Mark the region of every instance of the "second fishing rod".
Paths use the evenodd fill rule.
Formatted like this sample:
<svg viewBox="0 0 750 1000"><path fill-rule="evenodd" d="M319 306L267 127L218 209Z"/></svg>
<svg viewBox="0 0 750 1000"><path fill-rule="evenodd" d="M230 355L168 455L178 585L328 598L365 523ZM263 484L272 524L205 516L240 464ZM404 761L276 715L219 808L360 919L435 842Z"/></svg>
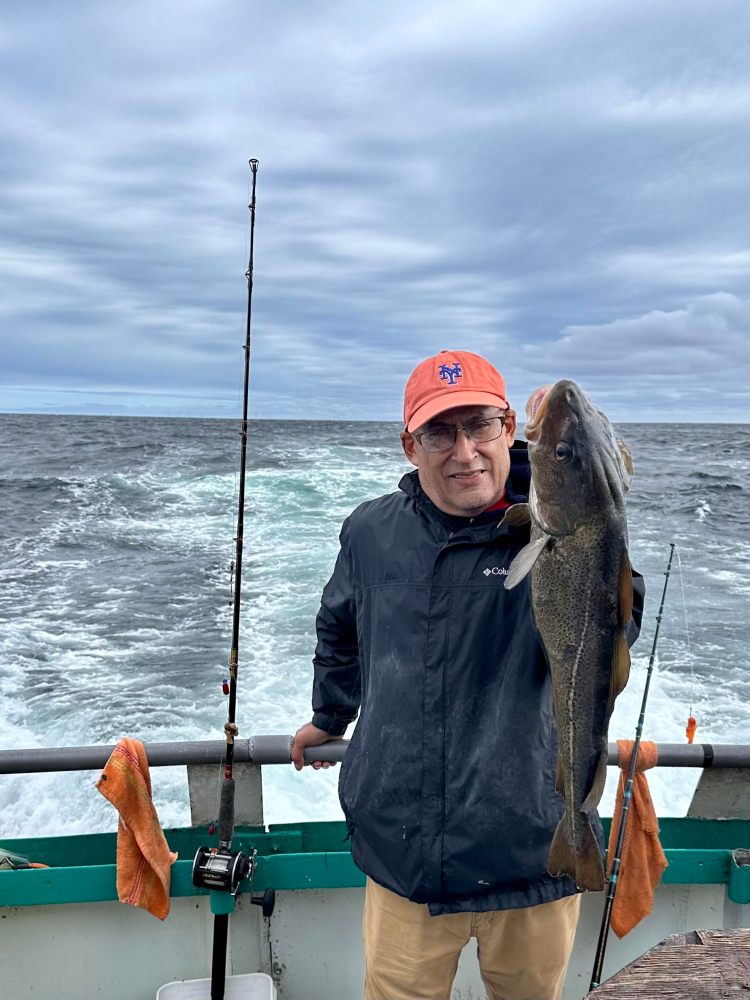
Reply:
<svg viewBox="0 0 750 1000"><path fill-rule="evenodd" d="M614 856L611 861L605 905L589 990L594 990L600 986L603 966L615 898L620 879L620 869L627 821L637 766L637 762L654 664L658 639L672 563L676 547L674 543L670 543L670 551L659 609L656 618L656 625L652 647L648 665L640 713L626 781L623 792L622 806L615 844Z"/></svg>
<svg viewBox="0 0 750 1000"><path fill-rule="evenodd" d="M223 764L218 824L219 846L198 848L193 865L193 885L211 890L211 907L214 917L211 986L211 1000L223 1000L225 993L226 961L229 915L233 912L236 895L243 880L252 877L255 865L255 856L231 850L234 835L235 785L233 776L234 742L238 732L236 721L242 574L244 539L245 490L246 478L254 255L254 246L258 160L253 158L249 162L251 172L250 221L250 245L247 272L247 303L244 354L242 420L240 434L241 443L233 579L232 625L228 681L225 692L228 696L227 722L224 727L226 742Z"/></svg>

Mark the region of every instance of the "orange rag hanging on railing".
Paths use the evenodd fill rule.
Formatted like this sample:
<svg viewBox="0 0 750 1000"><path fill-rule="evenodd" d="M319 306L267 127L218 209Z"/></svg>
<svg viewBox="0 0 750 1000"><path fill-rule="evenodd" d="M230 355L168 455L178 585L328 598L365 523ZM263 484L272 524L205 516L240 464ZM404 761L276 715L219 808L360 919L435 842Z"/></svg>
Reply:
<svg viewBox="0 0 750 1000"><path fill-rule="evenodd" d="M170 907L170 886L171 866L179 855L170 851L160 825L152 799L148 759L142 742L129 738L122 738L110 756L96 785L97 789L117 808L119 815L117 842L117 891L120 902L143 908L163 921L168 914Z"/></svg>
<svg viewBox="0 0 750 1000"><path fill-rule="evenodd" d="M630 805L621 856L621 863L616 894L612 911L611 925L618 937L623 937L651 912L654 892L668 863L659 840L659 827L646 776L642 772L657 765L659 749L654 742L645 741L640 743ZM617 740L620 770L617 795L608 846L608 874L613 861L626 781L635 740Z"/></svg>

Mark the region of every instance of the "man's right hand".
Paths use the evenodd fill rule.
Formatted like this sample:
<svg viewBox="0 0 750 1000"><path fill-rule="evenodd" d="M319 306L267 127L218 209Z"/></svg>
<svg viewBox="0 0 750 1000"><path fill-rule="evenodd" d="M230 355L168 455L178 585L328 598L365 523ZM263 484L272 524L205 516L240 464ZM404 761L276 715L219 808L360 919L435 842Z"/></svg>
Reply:
<svg viewBox="0 0 750 1000"><path fill-rule="evenodd" d="M294 737L291 750L291 760L298 771L302 770L305 763L303 754L305 749L309 747L319 746L331 740L339 738L331 735L315 726L311 723L307 723L298 730ZM325 761L312 761L313 769L329 768L333 762Z"/></svg>

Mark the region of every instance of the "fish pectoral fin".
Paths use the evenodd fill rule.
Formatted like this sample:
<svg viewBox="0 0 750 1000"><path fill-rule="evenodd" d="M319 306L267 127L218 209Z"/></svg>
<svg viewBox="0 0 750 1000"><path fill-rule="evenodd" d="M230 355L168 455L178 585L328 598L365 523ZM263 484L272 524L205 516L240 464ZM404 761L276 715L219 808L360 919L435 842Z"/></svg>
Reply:
<svg viewBox="0 0 750 1000"><path fill-rule="evenodd" d="M545 533L528 544L519 552L510 565L508 575L505 580L504 585L506 589L512 589L525 578L532 568L537 559L552 537Z"/></svg>
<svg viewBox="0 0 750 1000"><path fill-rule="evenodd" d="M619 587L619 615L620 625L624 628L632 617L633 605L633 586L632 569L627 551L625 551L622 558L620 570Z"/></svg>
<svg viewBox="0 0 750 1000"><path fill-rule="evenodd" d="M623 487L625 492L629 490L632 480L634 472L634 466L630 450L626 444L619 437L615 437L621 463L621 471Z"/></svg>
<svg viewBox="0 0 750 1000"><path fill-rule="evenodd" d="M528 503L517 503L507 509L503 519L503 523L511 526L527 524L531 518Z"/></svg>
<svg viewBox="0 0 750 1000"><path fill-rule="evenodd" d="M608 749L605 745L600 757L591 787L581 806L581 811L586 814L591 813L596 809L603 794L606 781L607 769Z"/></svg>

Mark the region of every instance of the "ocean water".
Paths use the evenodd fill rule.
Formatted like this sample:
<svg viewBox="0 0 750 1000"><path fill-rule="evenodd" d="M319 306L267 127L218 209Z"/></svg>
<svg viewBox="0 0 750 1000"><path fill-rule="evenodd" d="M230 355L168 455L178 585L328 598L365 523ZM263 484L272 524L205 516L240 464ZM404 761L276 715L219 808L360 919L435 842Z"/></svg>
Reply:
<svg viewBox="0 0 750 1000"><path fill-rule="evenodd" d="M229 421L0 414L0 748L109 744L126 735L149 741L222 738L227 706L220 688L227 664L231 621L229 567L233 557L240 425ZM679 546L680 560L670 579L644 733L646 739L681 743L690 708L698 719L699 742L748 742L748 595L750 591L749 427L745 425L629 425L618 428L633 452L636 472L628 503L632 562L646 576L648 595L642 636L634 648L631 680L616 706L609 738L634 737L671 541ZM407 465L393 423L253 422L250 429L238 714L241 735L291 733L309 718L314 624L321 590L334 564L340 522L360 501L394 490ZM95 790L93 771L67 774L0 776L0 837L112 830L117 813ZM290 765L263 769L267 822L338 818L337 770L296 773ZM660 815L684 815L699 774L697 770L663 768L649 775L652 792ZM153 768L155 803L163 826L187 824L189 816L184 768ZM616 772L611 769L601 811L611 812Z"/></svg>

